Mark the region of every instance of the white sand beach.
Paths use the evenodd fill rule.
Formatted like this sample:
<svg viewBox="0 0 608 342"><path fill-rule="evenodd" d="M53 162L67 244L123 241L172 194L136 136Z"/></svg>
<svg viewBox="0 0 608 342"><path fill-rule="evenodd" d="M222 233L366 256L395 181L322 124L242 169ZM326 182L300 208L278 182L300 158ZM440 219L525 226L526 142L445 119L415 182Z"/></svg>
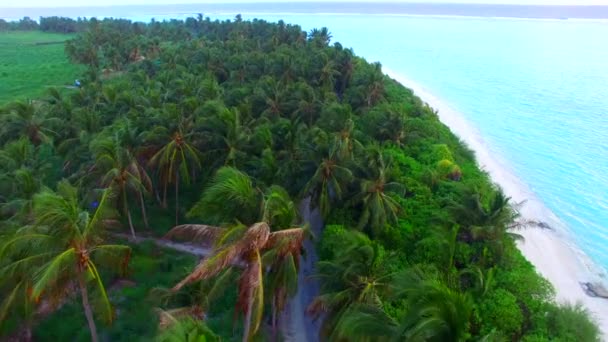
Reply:
<svg viewBox="0 0 608 342"><path fill-rule="evenodd" d="M589 297L581 287L580 282L593 282L598 280L598 276L590 269L584 255L568 244L567 234L553 213L545 207L530 189L510 171L506 163L500 160L500 156L492 153L490 149L472 125L467 122L463 116L427 91L423 87L404 76L387 69L383 68L387 75L407 87L413 90L418 97L438 111L439 118L445 124L463 141L475 152L479 166L489 173L494 182L500 185L506 194L516 203L526 201L521 211L522 217L548 223L554 230L535 228L526 229L520 232L526 240L517 244L527 259L535 265L537 270L554 285L558 302L580 302L584 304L594 317L601 329L605 340L608 339L608 299Z"/></svg>

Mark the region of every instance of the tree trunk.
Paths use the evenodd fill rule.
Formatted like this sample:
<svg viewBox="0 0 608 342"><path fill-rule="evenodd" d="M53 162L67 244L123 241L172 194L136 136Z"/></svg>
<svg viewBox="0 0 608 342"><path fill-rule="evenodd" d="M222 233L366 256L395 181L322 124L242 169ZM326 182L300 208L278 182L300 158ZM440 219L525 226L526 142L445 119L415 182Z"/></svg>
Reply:
<svg viewBox="0 0 608 342"><path fill-rule="evenodd" d="M175 223L176 227L178 225L179 213L179 172L180 171L176 172L175 183Z"/></svg>
<svg viewBox="0 0 608 342"><path fill-rule="evenodd" d="M277 340L278 342L277 335L277 314L276 297L274 294L272 298L271 309L271 315L272 335L272 340L276 342Z"/></svg>
<svg viewBox="0 0 608 342"><path fill-rule="evenodd" d="M149 225L146 211L143 193L140 191L139 190L140 203L142 212L142 216L144 221L145 228L148 229L149 229Z"/></svg>
<svg viewBox="0 0 608 342"><path fill-rule="evenodd" d="M252 308L253 304L254 303L250 302L246 313L244 325L243 342L247 342L250 340L250 336L249 336L251 324L252 312Z"/></svg>
<svg viewBox="0 0 608 342"><path fill-rule="evenodd" d="M31 342L32 340L32 333L31 324L32 323L28 322L23 325L25 325L19 335L20 340L26 342Z"/></svg>
<svg viewBox="0 0 608 342"><path fill-rule="evenodd" d="M160 191L159 193L158 189L154 188L154 194L156 199L158 203L158 204L162 206L162 200L160 196Z"/></svg>
<svg viewBox="0 0 608 342"><path fill-rule="evenodd" d="M129 226L133 240L137 240L136 239L135 231L133 226L132 219L129 209L128 209L126 192L124 188L123 190L123 205L125 214L127 215L128 221Z"/></svg>
<svg viewBox="0 0 608 342"><path fill-rule="evenodd" d="M163 189L163 200L161 205L165 210L167 207L167 184L165 181Z"/></svg>
<svg viewBox="0 0 608 342"><path fill-rule="evenodd" d="M86 285L84 274L79 274L79 284L82 300L82 302L91 335L92 342L97 342L98 338L97 331L88 297L88 291Z"/></svg>
<svg viewBox="0 0 608 342"><path fill-rule="evenodd" d="M132 237L134 241L136 240L136 236L132 221L132 218L129 210L127 208L127 216L130 229Z"/></svg>

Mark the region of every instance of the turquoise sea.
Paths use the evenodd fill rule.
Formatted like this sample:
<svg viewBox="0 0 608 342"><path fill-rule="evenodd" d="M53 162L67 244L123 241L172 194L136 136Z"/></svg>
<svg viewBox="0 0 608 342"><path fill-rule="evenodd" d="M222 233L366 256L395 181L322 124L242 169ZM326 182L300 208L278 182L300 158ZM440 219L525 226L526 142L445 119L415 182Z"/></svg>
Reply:
<svg viewBox="0 0 608 342"><path fill-rule="evenodd" d="M388 68L413 80L461 114L482 136L489 150L506 163L506 167L526 184L529 188L557 217L560 222L551 222L550 218L540 218L558 229L565 229L567 236L605 272L608 266L608 22L584 20L499 19L495 18L316 14L244 15L244 19L259 17L272 21L280 20L301 25L305 29L327 26L337 42L353 48L356 53L372 61L379 61ZM213 16L223 20L234 16Z"/></svg>
<svg viewBox="0 0 608 342"><path fill-rule="evenodd" d="M608 264L608 21L596 20L519 19L481 17L344 14L329 13L322 14L242 12L243 19L256 18L298 24L306 30L327 26L334 40L354 49L355 53L372 61L380 61L385 67L414 81L462 115L474 129L470 134L480 134L489 151L503 161L505 169L519 178L532 193L535 200L540 201L554 214L556 218L542 218L558 229L592 260L602 274L607 272ZM139 20L178 18L191 14L173 12L142 16L123 15L128 18ZM213 19L232 19L236 13L208 14Z"/></svg>
<svg viewBox="0 0 608 342"><path fill-rule="evenodd" d="M584 20L554 20L372 15L266 15L261 18L274 21L280 20L301 25L305 29L327 26L337 42L353 48L357 54L373 61L379 61L386 67L413 80L461 114L482 137L490 151L506 164L507 171L514 173L555 215L560 222L552 222L551 218L540 218L558 229L566 229L565 235L596 263L603 274L608 267L608 43L608 22ZM261 16L242 14L245 19Z"/></svg>

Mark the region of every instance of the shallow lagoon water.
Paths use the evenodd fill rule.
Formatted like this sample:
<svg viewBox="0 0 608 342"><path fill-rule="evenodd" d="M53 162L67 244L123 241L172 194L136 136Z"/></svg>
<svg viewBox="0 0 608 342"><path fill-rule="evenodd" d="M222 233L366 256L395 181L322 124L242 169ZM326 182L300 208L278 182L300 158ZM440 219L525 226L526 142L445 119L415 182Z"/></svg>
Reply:
<svg viewBox="0 0 608 342"><path fill-rule="evenodd" d="M517 177L525 188L520 191L529 194L528 200L541 202L548 210L538 219L548 223L567 239L585 264L593 273L605 276L608 265L608 43L608 22L600 20L571 20L392 15L269 13L241 13L244 19L258 18L296 24L307 30L327 26L333 36L333 41L354 49L355 53L371 61L379 61L387 68L412 80L463 116L472 128L469 134L480 134L487 150L500 160L506 171ZM233 19L233 14L210 14L212 19ZM167 16L155 15L156 20L177 16L173 14ZM150 16L133 18L148 21ZM190 14L180 14L184 18Z"/></svg>
<svg viewBox="0 0 608 342"><path fill-rule="evenodd" d="M259 17L271 21L283 20L288 23L297 23L307 30L328 25L334 41L353 48L355 53L373 61L379 61L389 69L414 81L462 115L473 128L469 134L480 134L488 149L504 166L506 170L521 180L532 200L542 202L551 212L537 219L545 221L560 231L580 253L583 262L595 272L604 274L608 266L608 81L608 22L587 20L551 20L375 15L306 15L302 14L252 15L242 14L245 19ZM234 16L212 16L212 18L228 19Z"/></svg>

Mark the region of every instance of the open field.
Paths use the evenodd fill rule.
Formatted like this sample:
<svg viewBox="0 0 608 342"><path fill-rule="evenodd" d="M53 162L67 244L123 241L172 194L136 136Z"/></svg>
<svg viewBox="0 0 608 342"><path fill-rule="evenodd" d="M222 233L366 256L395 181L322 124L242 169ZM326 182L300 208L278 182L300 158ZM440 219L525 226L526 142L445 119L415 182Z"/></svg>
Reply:
<svg viewBox="0 0 608 342"><path fill-rule="evenodd" d="M71 35L44 33L37 31L31 32L0 32L0 105L12 100L38 97L43 94L48 87L59 87L71 84L81 71L81 67L70 63L64 51L64 41L72 37Z"/></svg>

